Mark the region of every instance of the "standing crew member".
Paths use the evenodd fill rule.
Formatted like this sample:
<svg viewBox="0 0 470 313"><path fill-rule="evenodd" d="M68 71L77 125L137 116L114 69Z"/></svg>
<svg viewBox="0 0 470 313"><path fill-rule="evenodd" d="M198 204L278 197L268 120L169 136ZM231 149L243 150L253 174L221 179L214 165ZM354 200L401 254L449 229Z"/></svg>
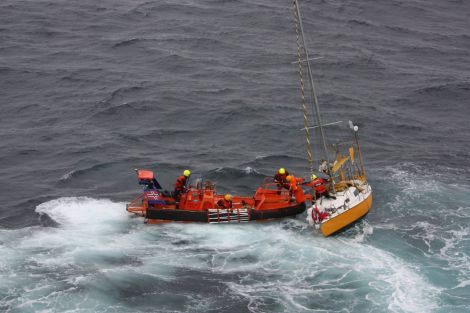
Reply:
<svg viewBox="0 0 470 313"><path fill-rule="evenodd" d="M326 183L325 179L317 177L314 173L311 176L311 181L305 184L306 185L313 188L315 191L315 198L318 199L322 197L323 195L326 198L336 199L336 197L330 195L326 187Z"/></svg>
<svg viewBox="0 0 470 313"><path fill-rule="evenodd" d="M287 171L283 168L279 168L279 169L275 175L274 177L274 181L277 183L278 189L278 195L283 188L289 190L289 183L287 180L288 175L289 177L289 172Z"/></svg>
<svg viewBox="0 0 470 313"><path fill-rule="evenodd" d="M188 179L190 175L191 174L189 170L184 170L183 175L179 176L176 181L175 184L174 197L176 201L178 201L182 194L186 193L186 186Z"/></svg>
<svg viewBox="0 0 470 313"><path fill-rule="evenodd" d="M217 202L217 204L219 208L228 209L232 209L233 204L232 200L232 196L231 194L227 194L223 197L225 198L220 200Z"/></svg>

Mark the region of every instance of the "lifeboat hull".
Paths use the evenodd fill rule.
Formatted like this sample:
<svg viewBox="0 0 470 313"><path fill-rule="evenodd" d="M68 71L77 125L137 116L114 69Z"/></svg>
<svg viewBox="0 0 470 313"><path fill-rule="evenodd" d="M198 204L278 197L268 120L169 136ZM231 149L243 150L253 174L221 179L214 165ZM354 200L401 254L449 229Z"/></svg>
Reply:
<svg viewBox="0 0 470 313"><path fill-rule="evenodd" d="M188 222L213 223L224 223L231 222L233 223L268 220L288 217L297 215L303 213L306 209L305 203L301 203L286 207L274 209L257 210L252 208L246 209L241 209L225 210L219 210L215 209L203 211L196 211L176 209L148 209L145 216L148 223L159 223L165 221Z"/></svg>

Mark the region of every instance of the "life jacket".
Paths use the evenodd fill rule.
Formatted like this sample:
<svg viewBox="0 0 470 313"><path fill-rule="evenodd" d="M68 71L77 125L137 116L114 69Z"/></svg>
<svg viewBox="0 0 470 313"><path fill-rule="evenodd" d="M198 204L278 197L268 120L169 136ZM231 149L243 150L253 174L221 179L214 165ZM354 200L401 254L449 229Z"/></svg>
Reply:
<svg viewBox="0 0 470 313"><path fill-rule="evenodd" d="M302 188L296 188L298 189L294 191L295 198L297 203L300 203L298 204L305 202L306 198Z"/></svg>
<svg viewBox="0 0 470 313"><path fill-rule="evenodd" d="M182 175L178 177L175 183L175 190L180 191L184 191L184 188L186 184L187 178L186 176Z"/></svg>
<svg viewBox="0 0 470 313"><path fill-rule="evenodd" d="M305 202L306 199L302 188L298 187L298 184L303 182L303 180L298 178L295 178L292 174L292 180L288 183L289 185L289 189L294 196L295 196L296 202L300 204L301 203Z"/></svg>
<svg viewBox="0 0 470 313"><path fill-rule="evenodd" d="M287 183L287 181L286 179L289 174L286 170L284 174L280 174L278 171L274 177L274 180L279 183L283 184Z"/></svg>
<svg viewBox="0 0 470 313"><path fill-rule="evenodd" d="M322 194L326 192L327 190L325 186L326 181L322 178L316 178L316 179L310 182L309 185L313 188L314 188L316 193L318 194Z"/></svg>

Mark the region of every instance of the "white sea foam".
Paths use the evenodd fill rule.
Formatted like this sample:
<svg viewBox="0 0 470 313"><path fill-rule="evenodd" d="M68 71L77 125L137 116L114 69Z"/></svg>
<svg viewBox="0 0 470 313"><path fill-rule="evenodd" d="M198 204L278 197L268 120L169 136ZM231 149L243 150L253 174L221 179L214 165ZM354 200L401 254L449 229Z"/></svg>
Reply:
<svg viewBox="0 0 470 313"><path fill-rule="evenodd" d="M364 225L363 232L353 238L324 238L313 234L302 219L275 223L240 225L172 224L154 226L142 224L142 219L128 217L123 203L82 197L57 199L37 206L38 214L46 214L59 223L59 227L46 228L38 227L0 232L2 258L0 269L3 278L0 284L0 292L8 297L5 305L27 311L54 310L59 302L63 311L81 309L127 311L129 307L113 304L113 295L120 290L125 294L130 287L158 295L167 284L176 283L191 273L191 280L202 280L209 284L217 283L227 287L212 295L210 301L200 302L205 296L198 294L198 290L187 289L184 293L191 294L184 306L188 310L199 307L203 312L212 309L228 296L234 301L241 301L253 312L266 312L277 306L286 312L298 312L329 311L332 297L339 300L333 305L336 309L340 306L352 311L361 307L376 311L404 312L431 311L436 307L436 295L440 292L422 277L415 267L385 251L364 243L373 233L372 226ZM204 273L210 273L215 277L208 281Z"/></svg>
<svg viewBox="0 0 470 313"><path fill-rule="evenodd" d="M416 312L423 309L428 312L437 307L435 299L439 290L428 283L412 267L388 253L373 247L358 243L356 239L350 240L333 240L311 237L307 238L290 230L280 230L277 225L266 225L260 229L249 229L246 237L247 229L237 228L230 229L225 236L220 236L220 229L214 228L214 232L190 227L183 230L183 236L202 235L202 245L212 250L211 269L217 272L245 272L247 276L239 282L228 282L227 284L233 292L247 298L250 303L249 307L254 312L259 311L259 303L267 297L273 297L290 311L302 312L311 310L307 299L318 297L328 297L333 293L342 294L354 302L356 288L346 288L340 285L350 283L342 281L348 275L352 267L358 282L374 287L370 292L374 298L383 298L390 312ZM250 253L256 256L257 262L249 262L239 266L232 260ZM276 281L259 281L252 278L257 273L276 276ZM306 282L305 278L314 276L323 270L326 274L324 278L311 284ZM197 264L192 261L186 265ZM332 279L325 279L330 275Z"/></svg>
<svg viewBox="0 0 470 313"><path fill-rule="evenodd" d="M59 178L61 179L59 180L64 181L69 180L76 172L76 170L73 170L68 172Z"/></svg>
<svg viewBox="0 0 470 313"><path fill-rule="evenodd" d="M259 174L259 172L253 168L248 166L244 168L244 172L247 174Z"/></svg>
<svg viewBox="0 0 470 313"><path fill-rule="evenodd" d="M107 222L110 223L127 218L127 213L122 209L126 206L122 203L116 203L109 200L103 199L102 200L85 197L73 197L69 198L61 198L41 204L36 208L36 212L40 214L46 214L54 220L62 225L102 225Z"/></svg>
<svg viewBox="0 0 470 313"><path fill-rule="evenodd" d="M367 220L362 220L361 223L356 224L356 229L359 228L357 233L355 237L353 239L354 242L363 243L369 237L373 234L374 229L372 225L367 222Z"/></svg>
<svg viewBox="0 0 470 313"><path fill-rule="evenodd" d="M436 271L423 270L429 273L431 279L449 290L465 288L456 292L458 301L470 300L469 296L461 298L460 294L468 294L468 287L466 283L470 276L470 215L468 186L454 183L450 184L445 182L447 177L412 164L406 164L402 166L386 169L387 174L383 175L387 181L388 192L393 196L392 200L385 203L383 207L375 209L380 210L382 223L373 226L379 230L393 230L392 236L397 234L404 239L401 243L395 240L394 250L401 246L406 250L412 249L418 252L413 257L423 254L418 258L426 265L431 264L436 267ZM450 168L449 173L454 172Z"/></svg>

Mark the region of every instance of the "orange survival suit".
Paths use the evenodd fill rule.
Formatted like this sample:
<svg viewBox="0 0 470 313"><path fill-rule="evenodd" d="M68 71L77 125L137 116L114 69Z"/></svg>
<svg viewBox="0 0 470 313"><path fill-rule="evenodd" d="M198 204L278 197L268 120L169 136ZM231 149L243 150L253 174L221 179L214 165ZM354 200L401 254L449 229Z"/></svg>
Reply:
<svg viewBox="0 0 470 313"><path fill-rule="evenodd" d="M178 201L181 195L182 194L186 192L186 188L185 188L188 177L183 175L182 175L178 177L175 183L175 187L174 194L175 200L177 200Z"/></svg>
<svg viewBox="0 0 470 313"><path fill-rule="evenodd" d="M278 187L278 191L279 191L283 188L290 190L289 183L287 180L287 176L289 176L289 172L286 170L284 174L279 173L279 169L274 176L274 181L276 182Z"/></svg>
<svg viewBox="0 0 470 313"><path fill-rule="evenodd" d="M295 178L293 175L290 175L291 177L290 181L288 182L289 186L290 194L295 196L296 202L300 204L301 203L305 202L306 199L304 194L302 188L298 186L298 183L301 183L302 181L301 177L300 179Z"/></svg>
<svg viewBox="0 0 470 313"><path fill-rule="evenodd" d="M318 177L310 182L303 184L310 187L314 189L315 191L315 196L317 199L323 196L327 198L336 198L332 196L331 197L326 187L326 185L327 181L322 178Z"/></svg>
<svg viewBox="0 0 470 313"><path fill-rule="evenodd" d="M217 204L219 208L227 209L231 209L233 205L233 204L232 200L231 200L222 199L218 201Z"/></svg>

